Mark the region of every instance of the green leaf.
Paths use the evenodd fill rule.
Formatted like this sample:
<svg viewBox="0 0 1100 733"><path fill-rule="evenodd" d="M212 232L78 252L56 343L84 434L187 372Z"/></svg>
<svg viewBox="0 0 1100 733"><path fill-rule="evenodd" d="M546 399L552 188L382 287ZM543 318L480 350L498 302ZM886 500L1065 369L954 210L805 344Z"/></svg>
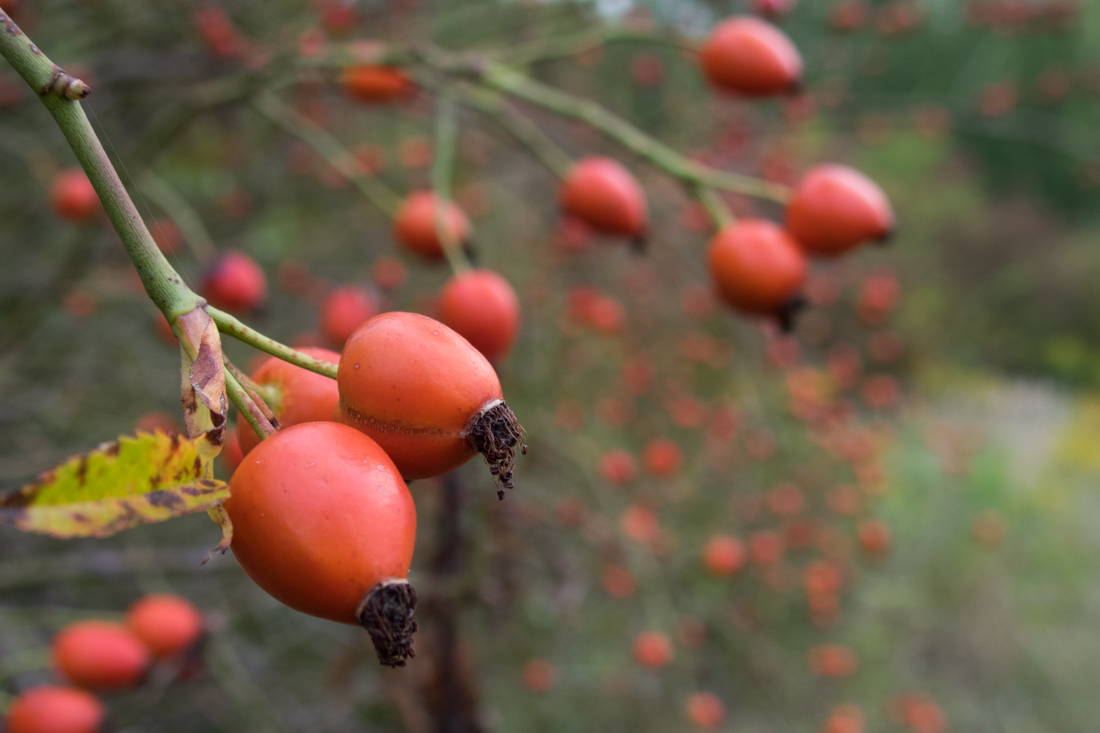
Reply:
<svg viewBox="0 0 1100 733"><path fill-rule="evenodd" d="M105 537L140 524L155 523L193 512L206 510L230 496L227 483L204 477L205 464L196 441L181 436L159 432L143 433L102 444L92 452L71 458L60 466L41 475L38 480L0 499L0 523L28 532L45 534L60 538Z"/></svg>

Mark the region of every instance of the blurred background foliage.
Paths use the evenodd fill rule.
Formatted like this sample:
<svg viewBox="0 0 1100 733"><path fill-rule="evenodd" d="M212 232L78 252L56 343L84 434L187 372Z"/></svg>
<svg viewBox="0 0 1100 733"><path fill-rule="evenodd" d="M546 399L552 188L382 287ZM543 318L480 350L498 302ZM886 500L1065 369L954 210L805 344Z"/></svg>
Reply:
<svg viewBox="0 0 1100 733"><path fill-rule="evenodd" d="M421 525L413 581L429 597L458 599L462 608L458 684L483 730L684 730L684 698L703 689L724 701L728 731L822 731L837 704L859 705L869 731L1089 731L1100 714L1092 682L1100 675L1096 497L1100 311L1093 279L1100 270L1100 3L1059 0L801 0L781 22L806 58L805 95L753 104L707 91L690 56L667 44L620 42L530 65L535 77L606 105L679 150L718 166L793 183L807 166L829 159L855 166L884 186L899 216L892 244L814 267L811 302L793 342L717 306L710 297L702 254L710 228L698 209L665 175L581 126L523 107L570 154L609 153L624 161L644 183L655 223L650 251L640 259L615 242L593 241L559 224L553 175L481 113L463 109L453 190L474 221L480 261L505 275L522 295L524 326L513 354L498 367L509 402L529 430L532 454L518 466L516 490L498 504L481 464L461 470L461 581L442 583L433 565L446 515L441 481L413 483ZM153 170L196 211L219 249L245 249L266 269L273 295L249 323L285 343L315 342L318 300L337 283L379 286L388 308L428 312L448 273L395 254L388 223L310 150L239 99L205 109L176 129L173 114L224 80L249 84L287 68L305 35L433 41L447 48L506 48L613 27L672 29L695 38L726 15L754 10L753 2L357 2L351 28L326 28L332 5L245 1L222 4L251 48L245 62L214 58L195 27L196 3L111 0L0 0L53 59L92 83L91 119L149 222L174 215L133 185ZM197 570L218 531L205 517L192 517L98 541L59 542L0 529L0 694L51 678L35 654L69 620L117 615L140 593L171 588L210 614L209 676L186 684L149 686L109 701L123 731L469 730L469 714L439 714L438 625L426 611L418 660L400 673L378 670L364 633L292 613L254 587L229 556ZM155 318L110 227L61 224L46 205L52 176L74 160L44 111L10 72L0 72L0 489L14 489L48 466L139 425L178 421L178 354L156 336ZM426 92L399 106L363 107L346 102L332 73L303 72L278 85L279 96L380 162L380 176L401 192L429 186L434 108ZM672 477L646 473L618 487L599 466L609 450L625 449L639 462L653 438L674 440L685 463ZM731 580L708 576L699 552L715 532L745 539L753 561ZM822 616L804 590L807 567L831 562L843 577L838 614ZM644 670L630 660L633 637L648 628L671 636L676 658L665 670ZM820 643L846 644L859 668L839 680L813 673L807 655ZM875 515L894 533L888 558L861 554L856 525ZM900 287L899 304L867 314L868 280ZM788 548L778 562L758 562L752 539L776 531ZM781 217L778 207L729 196L735 214ZM169 258L192 284L203 268L184 247ZM408 279L388 291L377 283L396 255ZM909 713L929 699L947 722ZM238 365L252 363L247 348L228 345Z"/></svg>

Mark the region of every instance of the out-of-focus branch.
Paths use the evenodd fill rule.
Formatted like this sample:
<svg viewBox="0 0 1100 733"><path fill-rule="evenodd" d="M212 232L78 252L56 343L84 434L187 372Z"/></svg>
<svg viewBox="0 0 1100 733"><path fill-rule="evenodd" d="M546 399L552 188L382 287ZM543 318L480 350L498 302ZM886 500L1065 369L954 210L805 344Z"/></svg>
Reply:
<svg viewBox="0 0 1100 733"><path fill-rule="evenodd" d="M327 131L278 99L272 93L265 93L258 96L252 104L269 119L314 149L328 164L354 184L369 202L390 218L395 216L401 203L401 198L379 179L364 173L356 163L354 156L347 150Z"/></svg>
<svg viewBox="0 0 1100 733"><path fill-rule="evenodd" d="M440 204L435 207L436 217L436 232L445 255L454 273L461 274L471 269L470 262L462 248L463 243L457 241L446 217L447 205L451 200L451 179L453 171L457 133L456 106L450 92L445 91L437 97L435 136L431 173L433 189L436 199Z"/></svg>
<svg viewBox="0 0 1100 733"><path fill-rule="evenodd" d="M694 41L675 34L631 31L623 28L606 27L570 34L544 37L518 47L501 51L492 55L500 63L515 67L524 66L543 61L571 57L603 46L610 43L635 43L653 45L665 45L685 51L695 52L698 48Z"/></svg>
<svg viewBox="0 0 1100 733"><path fill-rule="evenodd" d="M214 243L201 219L190 203L165 181L151 172L144 175L138 182L138 188L153 200L179 228L192 253L200 265L207 265L212 263L217 254Z"/></svg>
<svg viewBox="0 0 1100 733"><path fill-rule="evenodd" d="M721 230L735 223L735 218L715 190L704 186L696 186L695 191L697 197L713 221L717 229Z"/></svg>

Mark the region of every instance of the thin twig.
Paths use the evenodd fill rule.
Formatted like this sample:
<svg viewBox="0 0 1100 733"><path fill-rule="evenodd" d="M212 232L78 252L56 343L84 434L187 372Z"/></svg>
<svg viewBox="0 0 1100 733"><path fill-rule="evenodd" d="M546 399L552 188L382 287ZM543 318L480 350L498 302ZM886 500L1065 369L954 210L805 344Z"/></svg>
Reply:
<svg viewBox="0 0 1100 733"><path fill-rule="evenodd" d="M453 170L457 132L456 109L453 97L447 90L436 98L436 114L435 137L431 173L432 184L437 204L434 208L436 233L449 264L455 275L467 272L472 268L469 261L462 249L462 243L457 241L447 213L451 200L451 179Z"/></svg>
<svg viewBox="0 0 1100 733"><path fill-rule="evenodd" d="M735 223L736 219L714 189L704 186L696 186L695 191L700 202L707 211L719 231Z"/></svg>
<svg viewBox="0 0 1100 733"><path fill-rule="evenodd" d="M354 155L340 144L329 132L281 101L271 93L263 93L253 101L254 106L269 119L311 147L332 167L355 185L368 201L388 217L394 218L401 204L401 198L378 178L365 174L357 164Z"/></svg>
<svg viewBox="0 0 1100 733"><path fill-rule="evenodd" d="M217 255L216 247L200 217L190 203L162 178L149 171L138 182L138 187L156 203L178 227L196 260L201 265L205 266L211 264Z"/></svg>
<svg viewBox="0 0 1100 733"><path fill-rule="evenodd" d="M274 434L277 430L266 417L258 406L245 391L232 373L226 373L225 377L226 393L241 415L261 440Z"/></svg>
<svg viewBox="0 0 1100 733"><path fill-rule="evenodd" d="M231 315L211 306L207 306L207 311L222 333L229 335L259 350L295 365L316 373L335 379L337 375L337 365L326 361L320 360L282 344L249 327Z"/></svg>

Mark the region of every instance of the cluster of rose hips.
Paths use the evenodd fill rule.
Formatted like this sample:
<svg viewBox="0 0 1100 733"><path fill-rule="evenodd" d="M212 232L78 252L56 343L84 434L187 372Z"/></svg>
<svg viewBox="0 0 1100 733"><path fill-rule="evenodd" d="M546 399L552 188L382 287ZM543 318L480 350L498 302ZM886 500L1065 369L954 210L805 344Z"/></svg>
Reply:
<svg viewBox="0 0 1100 733"><path fill-rule="evenodd" d="M144 597L129 607L123 624L96 620L76 622L57 632L51 647L51 659L55 672L65 684L34 687L20 694L10 705L4 723L5 733L99 733L105 729L107 714L103 705L91 692L114 692L142 685L154 664L170 667L178 679L193 675L205 634L203 617L191 603L175 595L159 594Z"/></svg>

